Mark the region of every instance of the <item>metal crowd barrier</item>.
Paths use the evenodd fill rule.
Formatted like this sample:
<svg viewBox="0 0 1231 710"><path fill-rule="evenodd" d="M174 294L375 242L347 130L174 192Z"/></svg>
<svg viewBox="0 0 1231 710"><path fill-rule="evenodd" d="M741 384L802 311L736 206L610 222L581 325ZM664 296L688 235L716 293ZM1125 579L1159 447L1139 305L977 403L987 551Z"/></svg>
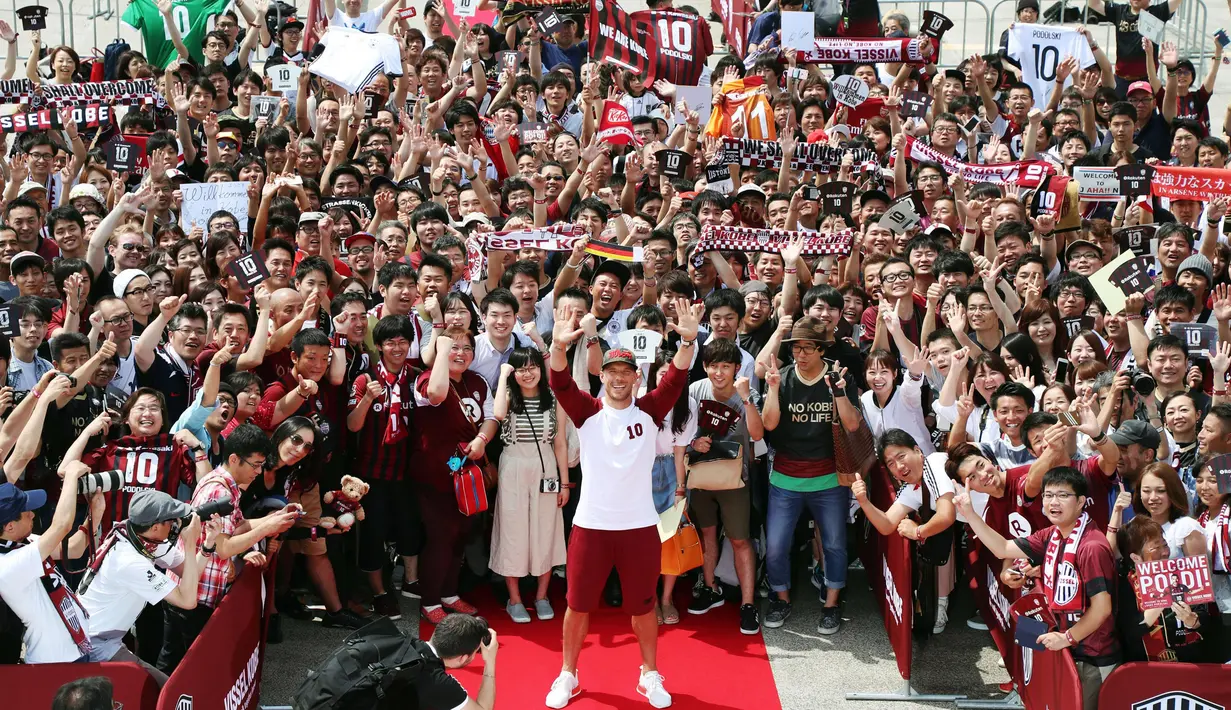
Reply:
<svg viewBox="0 0 1231 710"><path fill-rule="evenodd" d="M1176 42L1180 56L1192 60L1197 72L1195 83L1203 81L1208 62L1213 52L1213 38L1208 29L1208 8L1203 0L1185 0L1177 11L1166 24L1165 39ZM1114 63L1115 59L1115 38L1114 25L1106 22L1095 24L1085 22L1089 12L1085 3L1071 0L1060 0L1061 12L1059 17L1063 18L1069 9L1081 10L1080 24L1085 24L1095 38ZM988 46L993 52L999 45L1000 33L1015 20L1016 0L1000 0L991 7L987 39ZM1053 7L1045 2L1039 21L1050 25L1041 17ZM1062 22L1057 24L1073 26L1075 24Z"/></svg>

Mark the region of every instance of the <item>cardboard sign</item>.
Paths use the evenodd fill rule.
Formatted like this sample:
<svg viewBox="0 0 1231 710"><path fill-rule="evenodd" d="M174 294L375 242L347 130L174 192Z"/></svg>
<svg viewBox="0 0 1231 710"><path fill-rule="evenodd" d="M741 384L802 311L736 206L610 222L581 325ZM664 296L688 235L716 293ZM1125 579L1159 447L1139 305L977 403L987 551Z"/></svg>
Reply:
<svg viewBox="0 0 1231 710"><path fill-rule="evenodd" d="M926 93L918 91L907 91L903 93L901 106L899 111L901 118L924 118L929 110L933 102L933 97Z"/></svg>
<svg viewBox="0 0 1231 710"><path fill-rule="evenodd" d="M517 129L520 140L523 144L539 142L546 142L547 138L547 124L543 122L526 122L519 125Z"/></svg>
<svg viewBox="0 0 1231 710"><path fill-rule="evenodd" d="M645 329L623 330L618 337L620 345L634 353L638 366L647 366L652 364L663 339L662 335L654 331Z"/></svg>
<svg viewBox="0 0 1231 710"><path fill-rule="evenodd" d="M551 35L556 33L562 28L563 18L554 10L549 8L539 13L535 18L539 30L544 34Z"/></svg>
<svg viewBox="0 0 1231 710"><path fill-rule="evenodd" d="M920 29L920 33L929 37L940 39L944 34L948 30L954 26L954 22L946 16L938 12L928 10L923 13L922 22Z"/></svg>
<svg viewBox="0 0 1231 710"><path fill-rule="evenodd" d="M1223 64L1231 64L1231 57L1228 57L1225 52L1231 44L1231 38L1223 28L1215 31L1214 36L1220 45L1224 50L1224 55L1222 61Z"/></svg>
<svg viewBox="0 0 1231 710"><path fill-rule="evenodd" d="M28 6L16 9L16 13L20 20L24 30L29 31L37 31L47 29L46 19L49 9L48 7L35 5L37 6Z"/></svg>
<svg viewBox="0 0 1231 710"><path fill-rule="evenodd" d="M1204 554L1194 556L1152 561L1143 561L1137 564L1137 589L1139 593L1139 606L1142 611L1168 608L1176 601L1182 601L1191 606L1214 602L1208 557Z"/></svg>
<svg viewBox="0 0 1231 710"><path fill-rule="evenodd" d="M478 10L479 0L453 0L453 5L454 13L457 18L466 18L473 17Z"/></svg>
<svg viewBox="0 0 1231 710"><path fill-rule="evenodd" d="M716 191L724 195L730 194L734 188L729 166L724 164L711 165L706 167L706 173L707 189Z"/></svg>
<svg viewBox="0 0 1231 710"><path fill-rule="evenodd" d="M20 321L22 313L20 306L8 305L2 305L0 308L0 334L9 337L16 337L20 336Z"/></svg>
<svg viewBox="0 0 1231 710"><path fill-rule="evenodd" d="M279 104L281 97L262 95L252 96L250 105L252 114L257 120L263 119L272 122L277 114Z"/></svg>
<svg viewBox="0 0 1231 710"><path fill-rule="evenodd" d="M1127 296L1134 292L1147 294L1154 289L1154 284L1150 278L1148 271L1154 260L1152 256L1138 257L1131 251L1122 251L1117 257L1090 276L1089 280L1097 295L1103 302L1108 313L1118 313L1124 309ZM1127 286L1131 289L1127 291L1117 283L1125 283L1126 278L1133 283Z"/></svg>
<svg viewBox="0 0 1231 710"><path fill-rule="evenodd" d="M1040 651L1047 651L1046 647L1039 643L1037 638L1052 631L1045 622L1028 616L1019 616L1016 621L1014 632L1015 642L1020 646Z"/></svg>
<svg viewBox="0 0 1231 710"><path fill-rule="evenodd" d="M712 106L713 92L711 86L677 86L675 99L677 106L682 102L687 104L688 109L698 113L703 123L712 114ZM687 118L682 112L676 111L676 123L685 123Z"/></svg>
<svg viewBox="0 0 1231 710"><path fill-rule="evenodd" d="M808 51L815 49L815 31L816 15L810 11L782 11L781 16L781 46L783 50Z"/></svg>
<svg viewBox="0 0 1231 710"><path fill-rule="evenodd" d="M1073 176L1077 181L1079 189L1078 195L1081 200L1093 202L1117 202L1120 196L1120 183L1115 168L1087 167L1073 167Z"/></svg>
<svg viewBox="0 0 1231 710"><path fill-rule="evenodd" d="M1206 464L1209 470L1216 476L1219 494L1226 494L1231 493L1231 454L1221 454L1210 459Z"/></svg>
<svg viewBox="0 0 1231 710"><path fill-rule="evenodd" d="M371 93L365 92L363 96L365 112L365 116L372 117L379 106L376 102L377 100L377 96Z"/></svg>
<svg viewBox="0 0 1231 710"><path fill-rule="evenodd" d="M841 104L852 108L857 107L868 99L870 90L867 84L862 80L851 75L844 75L834 79L831 85L832 92L836 101Z"/></svg>
<svg viewBox="0 0 1231 710"><path fill-rule="evenodd" d="M104 151L107 169L117 172L130 172L136 167L142 151L141 147L134 143L122 140L117 140L106 144Z"/></svg>
<svg viewBox="0 0 1231 710"><path fill-rule="evenodd" d="M502 71L505 69L512 69L515 73L524 58L524 54L522 52L506 50L502 50L494 55L495 61Z"/></svg>
<svg viewBox="0 0 1231 710"><path fill-rule="evenodd" d="M1165 38L1166 23L1149 12L1143 9L1137 17L1137 28L1138 34L1151 40L1157 47L1163 43Z"/></svg>
<svg viewBox="0 0 1231 710"><path fill-rule="evenodd" d="M63 128L61 118L57 109L45 109L41 110L0 116L0 131L9 132L22 132ZM80 131L105 126L111 123L113 119L111 107L106 104L72 105L73 119Z"/></svg>
<svg viewBox="0 0 1231 710"><path fill-rule="evenodd" d="M297 65L289 63L280 64L267 68L266 74L271 79L271 90L283 92L296 90L298 84L298 80L302 69Z"/></svg>
<svg viewBox="0 0 1231 710"><path fill-rule="evenodd" d="M912 195L908 194L900 197L892 202L889 208L881 217L878 224L882 227L888 228L897 234L901 234L917 226L921 221L921 217L917 210Z"/></svg>
<svg viewBox="0 0 1231 710"><path fill-rule="evenodd" d="M1193 358L1209 359L1217 352L1218 336L1218 330L1216 325L1205 323L1183 323L1173 322L1170 327L1170 333L1181 339L1184 343L1187 354Z"/></svg>
<svg viewBox="0 0 1231 710"><path fill-rule="evenodd" d="M1061 175L1050 175L1045 177L1031 199L1031 210L1033 216L1046 215L1053 217L1058 221L1065 201L1065 194L1070 177Z"/></svg>
<svg viewBox="0 0 1231 710"><path fill-rule="evenodd" d="M689 164L692 159L692 155L686 152L672 149L659 150L655 155L661 173L670 178L676 179L684 177Z"/></svg>
<svg viewBox="0 0 1231 710"><path fill-rule="evenodd" d="M1064 318L1064 324L1068 337L1071 338L1083 330L1093 330L1095 322L1093 317L1084 315L1078 317Z"/></svg>
<svg viewBox="0 0 1231 710"><path fill-rule="evenodd" d="M821 187L821 202L822 214L840 214L849 215L852 209L854 198L859 189L854 183L842 181L828 182Z"/></svg>
<svg viewBox="0 0 1231 710"><path fill-rule="evenodd" d="M702 400L699 405L698 414L698 430L701 436L707 436L718 438L727 436L742 414L734 408L714 400Z"/></svg>
<svg viewBox="0 0 1231 710"><path fill-rule="evenodd" d="M1143 164L1132 164L1115 167L1115 172L1119 180L1121 196L1132 198L1150 195L1150 183L1154 171L1153 167Z"/></svg>
<svg viewBox="0 0 1231 710"><path fill-rule="evenodd" d="M194 225L207 226L210 215L219 210L225 210L235 216L242 231L247 228L249 199L248 194L248 183L244 181L184 184L180 188L182 192L181 226L186 232L190 232Z"/></svg>
<svg viewBox="0 0 1231 710"><path fill-rule="evenodd" d="M1131 251L1138 256L1144 256L1150 252L1150 243L1157 229L1156 225L1151 224L1124 228L1117 231L1113 234L1122 251Z"/></svg>
<svg viewBox="0 0 1231 710"><path fill-rule="evenodd" d="M399 19L406 20L416 17L418 8L411 6L399 8L397 11L397 15Z"/></svg>
<svg viewBox="0 0 1231 710"><path fill-rule="evenodd" d="M250 290L269 277L269 270L260 251L244 254L232 260L228 265L228 269L240 283L244 290Z"/></svg>

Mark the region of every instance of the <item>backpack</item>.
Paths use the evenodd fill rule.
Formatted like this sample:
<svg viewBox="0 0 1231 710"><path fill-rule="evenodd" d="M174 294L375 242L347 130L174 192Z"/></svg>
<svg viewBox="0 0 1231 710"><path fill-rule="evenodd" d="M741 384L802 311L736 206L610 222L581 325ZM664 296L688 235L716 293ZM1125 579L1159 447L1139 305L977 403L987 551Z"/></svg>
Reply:
<svg viewBox="0 0 1231 710"><path fill-rule="evenodd" d="M368 710L382 704L391 693L404 689L415 681L424 667L424 660L411 639L406 638L391 620L383 617L354 632L315 670L310 672L295 694L292 707L296 710Z"/></svg>
<svg viewBox="0 0 1231 710"><path fill-rule="evenodd" d="M103 55L104 78L108 81L116 80L118 73L118 60L121 54L128 52L131 48L128 43L120 39L116 39L105 48Z"/></svg>

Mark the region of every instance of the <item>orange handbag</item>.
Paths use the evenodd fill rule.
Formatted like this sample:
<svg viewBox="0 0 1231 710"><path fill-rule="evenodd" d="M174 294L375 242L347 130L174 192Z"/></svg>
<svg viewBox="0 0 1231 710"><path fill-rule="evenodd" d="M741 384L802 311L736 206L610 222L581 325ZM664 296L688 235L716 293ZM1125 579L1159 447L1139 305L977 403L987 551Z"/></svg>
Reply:
<svg viewBox="0 0 1231 710"><path fill-rule="evenodd" d="M661 558L661 573L678 576L702 566L703 560L702 550L698 532L694 525L684 516L674 536L662 543Z"/></svg>

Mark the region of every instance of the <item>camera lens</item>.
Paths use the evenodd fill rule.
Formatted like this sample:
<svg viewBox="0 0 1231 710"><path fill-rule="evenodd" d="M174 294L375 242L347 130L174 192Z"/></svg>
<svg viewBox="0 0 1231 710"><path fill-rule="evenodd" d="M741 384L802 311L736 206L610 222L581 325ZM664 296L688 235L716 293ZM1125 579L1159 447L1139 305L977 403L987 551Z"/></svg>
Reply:
<svg viewBox="0 0 1231 710"><path fill-rule="evenodd" d="M78 494L83 495L91 495L96 491L107 493L120 489L123 485L122 471L117 470L100 472L91 472L81 476L78 480Z"/></svg>

